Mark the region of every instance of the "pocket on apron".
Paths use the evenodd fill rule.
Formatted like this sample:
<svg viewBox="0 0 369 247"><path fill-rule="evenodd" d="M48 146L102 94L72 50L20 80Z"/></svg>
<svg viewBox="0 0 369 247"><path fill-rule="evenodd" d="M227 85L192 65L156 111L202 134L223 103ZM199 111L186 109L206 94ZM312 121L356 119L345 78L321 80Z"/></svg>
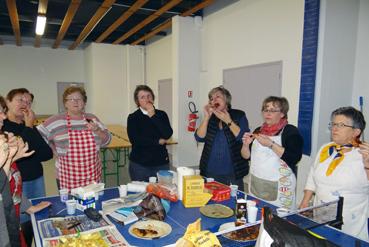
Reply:
<svg viewBox="0 0 369 247"><path fill-rule="evenodd" d="M257 177L251 174L250 173L251 178L250 185L250 192L257 197L263 199L267 201L276 201L278 197L278 186L279 182L277 181L271 181L260 178Z"/></svg>

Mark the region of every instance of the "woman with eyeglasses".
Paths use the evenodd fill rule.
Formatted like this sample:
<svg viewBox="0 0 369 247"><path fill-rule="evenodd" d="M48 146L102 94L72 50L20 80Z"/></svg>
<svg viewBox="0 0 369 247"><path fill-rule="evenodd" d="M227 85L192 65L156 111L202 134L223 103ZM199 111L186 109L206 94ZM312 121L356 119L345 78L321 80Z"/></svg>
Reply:
<svg viewBox="0 0 369 247"><path fill-rule="evenodd" d="M74 86L67 87L63 94L63 101L66 111L48 118L45 122L38 126L38 130L52 148L56 156L56 170L57 184L59 189L61 188L70 190L74 188L86 186L94 182L100 182L102 174L102 166L99 153L101 147L107 146L110 142L111 138L111 134L98 118L93 114L84 112L87 100L87 96L85 91L82 87Z"/></svg>
<svg viewBox="0 0 369 247"><path fill-rule="evenodd" d="M252 195L262 199L278 206L290 209L296 207L295 197L297 170L296 164L301 160L303 148L303 138L296 127L288 123L287 118L289 107L287 99L283 97L269 96L263 101L262 108L262 114L264 122L261 126L255 129L253 133L248 132L243 135L243 145L241 151L242 156L246 159L251 158L249 181L249 193Z"/></svg>
<svg viewBox="0 0 369 247"><path fill-rule="evenodd" d="M22 176L23 184L23 193L30 199L45 196L45 189L43 173L43 168L41 162L51 159L53 155L50 148L41 136L34 125L35 115L31 107L32 106L34 95L24 88L17 88L8 92L6 98L7 112L6 110L7 117L4 121L3 131L11 132L20 137L29 145L29 151L36 151L33 155L27 158L20 160L17 164ZM30 219L25 219L22 215L22 221Z"/></svg>
<svg viewBox="0 0 369 247"><path fill-rule="evenodd" d="M0 166L1 172L0 177L0 188L9 187L12 198L12 203L6 202L7 207L12 204L12 205L15 210L15 215L13 215L11 210L7 208L6 217L10 217L2 222L7 221L7 224L16 224L17 226L16 230L19 230L19 238L17 238L17 244L23 247L30 246L32 245L33 233L31 222L25 222L19 226L19 221L21 213L31 214L39 211L47 207L52 203L44 201L34 206L31 203L22 192L22 178L16 162L19 162L20 159L29 157L35 153L35 150L28 152L28 143L25 143L22 138L13 136L13 133L7 132L3 133L2 129L4 121L7 117L5 113L7 110L7 106L4 98L0 95ZM4 200L4 196L3 189L0 190ZM6 158L6 163L4 164L4 158ZM17 246L14 243L10 246Z"/></svg>
<svg viewBox="0 0 369 247"><path fill-rule="evenodd" d="M245 132L249 131L248 122L245 112L232 108L231 105L232 96L228 90L222 86L212 88L208 94L208 103L204 107L204 116L202 121L195 133L196 142L205 142L200 161L200 169L201 175L214 178L217 181L227 185L232 184L238 185L238 189L244 191L243 177L247 175L249 170L248 160L241 158L240 152L242 145L242 137Z"/></svg>
<svg viewBox="0 0 369 247"><path fill-rule="evenodd" d="M127 123L127 131L129 139L132 144L132 148L129 159L129 173L132 181L149 181L149 177L155 176L159 170L169 170L169 158L166 146L167 141L172 136L173 132L168 116L164 111L155 108L154 105L155 96L151 88L146 85L138 85L134 92L134 100L137 106L137 110L136 110L128 116Z"/></svg>
<svg viewBox="0 0 369 247"><path fill-rule="evenodd" d="M313 204L316 205L335 200L340 196L344 198L343 207L343 224L342 229L344 232L368 241L368 230L367 222L369 211L369 144L360 142L360 138L365 128L366 123L363 114L359 111L352 107L341 107L332 112L329 127L331 134L331 142L322 146L312 166L305 187L304 196L299 208L304 208L308 206L311 199L315 194Z"/></svg>

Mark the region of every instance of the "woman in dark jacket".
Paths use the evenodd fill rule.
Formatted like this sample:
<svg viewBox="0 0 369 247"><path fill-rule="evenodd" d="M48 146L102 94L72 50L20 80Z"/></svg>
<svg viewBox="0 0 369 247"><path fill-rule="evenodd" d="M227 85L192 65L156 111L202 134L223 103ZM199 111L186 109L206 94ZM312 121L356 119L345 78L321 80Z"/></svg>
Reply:
<svg viewBox="0 0 369 247"><path fill-rule="evenodd" d="M153 106L155 97L151 88L145 85L140 85L136 87L134 94L134 99L138 109L128 116L127 125L127 130L130 141L132 144L132 150L130 154L129 172L132 181L148 181L150 176L156 176L156 173L160 170L169 170L169 157L166 147L166 143L173 133L167 114L163 111L157 109Z"/></svg>
<svg viewBox="0 0 369 247"><path fill-rule="evenodd" d="M208 95L209 102L204 108L204 118L195 133L195 137L196 141L205 143L200 162L200 169L201 175L214 178L217 181L226 184L237 184L239 189L243 191L243 177L247 175L249 169L247 160L241 157L240 152L242 145L242 137L245 132L249 130L248 121L244 112L240 110L231 109L231 95L228 90L221 86L211 89Z"/></svg>

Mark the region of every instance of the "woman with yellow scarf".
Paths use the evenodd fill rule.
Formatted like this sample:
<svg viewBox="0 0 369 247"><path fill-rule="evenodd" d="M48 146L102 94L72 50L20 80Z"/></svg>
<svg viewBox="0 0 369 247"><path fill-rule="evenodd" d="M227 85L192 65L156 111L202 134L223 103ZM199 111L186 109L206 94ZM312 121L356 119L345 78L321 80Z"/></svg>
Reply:
<svg viewBox="0 0 369 247"><path fill-rule="evenodd" d="M363 114L359 111L352 107L341 107L331 113L331 121L329 124L332 142L323 145L319 151L308 177L304 192L304 197L299 208L306 208L315 193L314 205L317 205L334 200L341 196L344 198L343 211L343 224L342 229L344 232L368 241L368 229L367 222L369 210L369 143L361 143L360 137L365 128L365 122Z"/></svg>

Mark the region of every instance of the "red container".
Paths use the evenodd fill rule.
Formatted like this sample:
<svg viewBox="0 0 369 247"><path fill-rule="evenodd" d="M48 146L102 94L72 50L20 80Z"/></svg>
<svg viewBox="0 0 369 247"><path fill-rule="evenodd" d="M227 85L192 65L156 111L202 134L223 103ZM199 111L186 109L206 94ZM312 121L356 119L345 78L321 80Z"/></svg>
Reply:
<svg viewBox="0 0 369 247"><path fill-rule="evenodd" d="M214 181L214 182L205 183L204 188L205 186L205 190L206 190L210 193L212 193L213 197L210 199L217 202L224 201L230 199L230 196L231 190L228 186Z"/></svg>

